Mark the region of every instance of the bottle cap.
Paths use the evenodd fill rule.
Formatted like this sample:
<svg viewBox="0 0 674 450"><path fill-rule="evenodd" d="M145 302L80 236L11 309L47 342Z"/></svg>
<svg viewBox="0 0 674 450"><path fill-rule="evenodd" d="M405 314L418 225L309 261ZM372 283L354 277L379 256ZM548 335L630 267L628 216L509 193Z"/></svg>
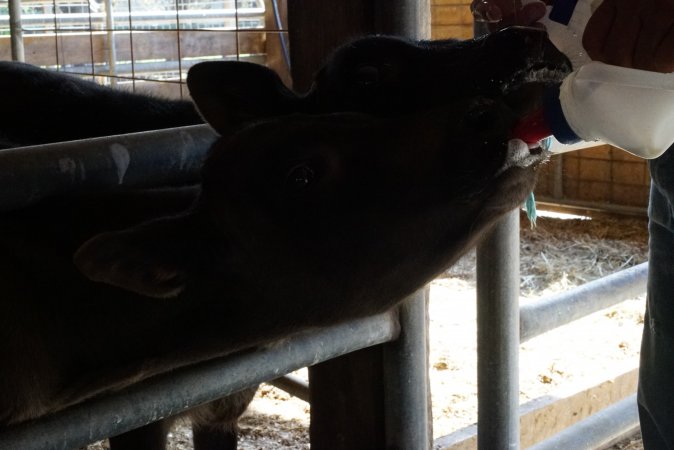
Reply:
<svg viewBox="0 0 674 450"><path fill-rule="evenodd" d="M535 110L521 119L513 129L512 136L523 141L528 144L535 144L548 137L553 136L561 143L566 144L571 144L579 142L581 140L569 125L564 115L559 97L559 85L546 88L543 98L542 107Z"/></svg>
<svg viewBox="0 0 674 450"><path fill-rule="evenodd" d="M561 144L573 144L581 141L580 137L572 130L566 119L561 105L560 96L560 87L557 85L546 88L543 100L543 111L544 119L548 126L552 134Z"/></svg>

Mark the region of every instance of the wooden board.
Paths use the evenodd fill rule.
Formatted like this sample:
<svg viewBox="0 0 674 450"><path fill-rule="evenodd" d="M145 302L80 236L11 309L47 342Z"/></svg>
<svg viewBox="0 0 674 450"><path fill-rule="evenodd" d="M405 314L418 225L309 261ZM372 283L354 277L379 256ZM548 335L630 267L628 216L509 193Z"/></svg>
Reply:
<svg viewBox="0 0 674 450"><path fill-rule="evenodd" d="M637 387L638 370L634 369L577 392L561 397L547 397L539 399L522 406L520 419L521 429L521 447L526 448L553 436L568 427L613 404L625 398L635 392ZM434 446L436 449L449 450L473 450L477 448L477 426L471 426L448 435L437 439Z"/></svg>

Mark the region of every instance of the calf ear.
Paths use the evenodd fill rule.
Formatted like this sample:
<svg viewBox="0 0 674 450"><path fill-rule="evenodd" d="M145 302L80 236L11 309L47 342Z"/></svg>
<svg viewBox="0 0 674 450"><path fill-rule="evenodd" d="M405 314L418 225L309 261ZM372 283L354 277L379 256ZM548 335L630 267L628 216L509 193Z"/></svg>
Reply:
<svg viewBox="0 0 674 450"><path fill-rule="evenodd" d="M184 288L187 277L186 256L182 250L185 246L179 244L170 219L119 231L102 233L93 237L83 244L76 252L73 259L76 266L84 276L93 281L104 283L134 292L141 295L154 298L169 298L178 296Z"/></svg>
<svg viewBox="0 0 674 450"><path fill-rule="evenodd" d="M220 61L198 63L189 70L187 81L190 94L203 118L221 135L226 135L251 122L270 117L297 112L301 101L300 97L285 86L276 72L264 66L246 62Z"/></svg>

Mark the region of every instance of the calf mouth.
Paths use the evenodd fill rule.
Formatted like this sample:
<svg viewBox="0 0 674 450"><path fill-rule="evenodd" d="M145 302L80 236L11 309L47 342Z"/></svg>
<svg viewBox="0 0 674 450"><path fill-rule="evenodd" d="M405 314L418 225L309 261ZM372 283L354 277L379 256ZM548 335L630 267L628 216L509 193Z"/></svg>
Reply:
<svg viewBox="0 0 674 450"><path fill-rule="evenodd" d="M501 88L503 95L507 97L512 95L521 89L528 86L537 85L549 86L561 83L566 76L570 73L571 67L563 61L562 62L542 61L532 61L524 68L514 73L510 79L503 82Z"/></svg>
<svg viewBox="0 0 674 450"><path fill-rule="evenodd" d="M502 165L496 173L497 177L513 168L526 169L534 169L539 165L548 161L552 153L547 150L548 146L545 140L534 143L528 143L518 138L512 138L507 141L506 154Z"/></svg>
<svg viewBox="0 0 674 450"><path fill-rule="evenodd" d="M551 152L547 151L544 146L539 143L535 145L531 145L526 143L520 139L514 139L508 140L507 147L507 151L503 166L499 170L496 175L498 176L512 168L517 167L522 169L533 168L549 159Z"/></svg>
<svg viewBox="0 0 674 450"><path fill-rule="evenodd" d="M521 119L541 107L544 93L547 88L559 85L571 71L571 66L566 57L555 55L550 59L531 61L525 68L514 73L511 79L502 84L502 91L506 104L514 111L517 118ZM512 137L507 142L507 154L501 173L512 167L518 167L522 168L533 167L547 160L551 154L547 149L545 140L528 144L521 139Z"/></svg>

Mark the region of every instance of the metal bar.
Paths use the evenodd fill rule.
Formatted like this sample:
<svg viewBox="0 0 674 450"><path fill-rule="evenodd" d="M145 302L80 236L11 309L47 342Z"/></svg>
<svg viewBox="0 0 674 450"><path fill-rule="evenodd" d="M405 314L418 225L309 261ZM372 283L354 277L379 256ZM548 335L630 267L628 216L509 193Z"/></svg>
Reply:
<svg viewBox="0 0 674 450"><path fill-rule="evenodd" d="M606 212L626 215L647 216L647 207L632 206L615 204L603 202L597 202L576 200L568 198L558 199L545 196L537 196L536 200L541 209L545 206L550 206L554 208L566 208L570 207L574 209L584 209L590 212Z"/></svg>
<svg viewBox="0 0 674 450"><path fill-rule="evenodd" d="M291 63L290 59L289 46L287 40L287 34L282 32L284 28L283 27L282 19L280 11L278 4L278 0L272 0L272 4L274 21L275 25L278 30L278 36L282 51L284 61L289 72L291 69Z"/></svg>
<svg viewBox="0 0 674 450"><path fill-rule="evenodd" d="M277 378L267 382L267 384L270 384L286 392L291 395L300 399L306 402L310 402L309 384L298 377L291 375L285 375L285 376Z"/></svg>
<svg viewBox="0 0 674 450"><path fill-rule="evenodd" d="M111 86L114 87L117 85L117 79L113 76L117 75L116 65L117 61L117 57L115 37L113 9L112 0L105 0L104 2L105 25L107 30L108 58L108 74L112 77L110 80Z"/></svg>
<svg viewBox="0 0 674 450"><path fill-rule="evenodd" d="M518 449L520 444L518 362L519 364L519 211L513 211L506 216L477 248L477 303L478 363L478 450L495 450Z"/></svg>
<svg viewBox="0 0 674 450"><path fill-rule="evenodd" d="M622 437L626 437L638 431L639 423L636 395L635 393L625 399L592 415L552 437L529 448L529 450L593 450L599 448L603 448Z"/></svg>
<svg viewBox="0 0 674 450"><path fill-rule="evenodd" d="M385 13L377 13L375 28L382 33L408 37L416 40L430 39L431 35L431 12L429 0L377 0L375 10L380 12L385 10Z"/></svg>
<svg viewBox="0 0 674 450"><path fill-rule="evenodd" d="M590 282L568 291L522 306L520 313L520 341L524 342L532 338L590 314L646 292L648 268L648 262L638 265Z"/></svg>
<svg viewBox="0 0 674 450"><path fill-rule="evenodd" d="M399 309L399 316L401 331L398 339L385 345L383 354L384 368L385 437L387 449L405 449L426 450L432 448L432 422L430 408L430 391L428 375L428 302L429 288L427 287L418 291L403 302Z"/></svg>
<svg viewBox="0 0 674 450"><path fill-rule="evenodd" d="M477 247L476 269L477 281L478 423L477 442L478 450L518 450L520 445L519 404L519 241L519 211L513 211L504 217ZM484 18L475 17L473 29L474 36L478 37L490 33L490 27Z"/></svg>
<svg viewBox="0 0 674 450"><path fill-rule="evenodd" d="M181 67L185 70L204 60L194 60L182 62L182 66L178 60L168 61L143 61L134 63L135 74L143 73L166 72L178 72ZM74 66L65 68L62 73L91 75L91 67L78 67ZM115 64L116 72L122 74L128 74L132 72L132 62L124 62ZM108 75L112 68L107 64L98 64L94 65L94 69L97 75ZM239 59L251 62L263 63L264 61L261 54L252 54ZM234 60L236 55L223 55L222 60ZM156 80L149 78L144 80L138 80L136 81L163 82L167 82L166 80ZM173 80L168 82L178 83L180 79L177 77Z"/></svg>
<svg viewBox="0 0 674 450"><path fill-rule="evenodd" d="M430 384L428 370L428 330L429 326L428 311L429 287L418 291L403 302L399 308L399 317L401 328L401 334L398 340L384 346L383 353L384 375L384 413L385 441L387 449L404 449L427 450L432 448L432 415L430 399ZM431 12L429 0L378 0L376 11L377 28L383 33L404 36L418 40L431 38Z"/></svg>
<svg viewBox="0 0 674 450"><path fill-rule="evenodd" d="M21 0L8 0L9 23L11 46L11 56L13 61L25 62L25 58L21 11Z"/></svg>
<svg viewBox="0 0 674 450"><path fill-rule="evenodd" d="M271 349L264 349L241 354L178 370L166 375L154 378L104 398L98 398L36 421L14 427L0 433L0 448L8 450L33 450L58 449L67 450L80 447L104 438L116 435L232 393L308 365L312 365L359 349L383 343L396 338L399 332L398 322L391 312L314 331L299 334L284 340Z"/></svg>
<svg viewBox="0 0 674 450"><path fill-rule="evenodd" d="M0 151L0 212L26 206L46 197L76 191L93 191L121 186L130 187L146 187L195 182L198 178L198 174L207 150L218 136L206 125L191 126L53 144L6 149Z"/></svg>

